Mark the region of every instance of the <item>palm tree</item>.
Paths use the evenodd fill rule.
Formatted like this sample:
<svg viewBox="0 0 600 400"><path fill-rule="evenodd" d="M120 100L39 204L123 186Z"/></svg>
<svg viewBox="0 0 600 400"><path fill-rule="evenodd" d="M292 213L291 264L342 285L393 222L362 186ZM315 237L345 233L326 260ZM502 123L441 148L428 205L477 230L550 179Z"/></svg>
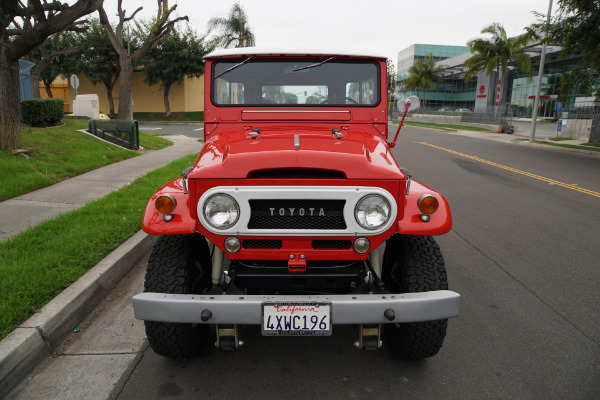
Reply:
<svg viewBox="0 0 600 400"><path fill-rule="evenodd" d="M227 48L236 45L233 47L247 47L255 45L255 38L248 24L248 18L240 3L235 3L230 11L228 18L217 17L210 19L208 23L208 30L218 29L222 32L218 37L219 46Z"/></svg>
<svg viewBox="0 0 600 400"><path fill-rule="evenodd" d="M487 77L489 75L487 106L493 106L494 98L492 79L492 72L496 70L496 76L500 76L500 72L502 73L500 99L504 98L505 84L507 77L509 63L513 63L527 76L532 77L531 59L524 51L530 39L528 34L518 36L509 38L503 26L499 23L494 23L482 29L481 34L490 34L491 38L487 39L483 38L479 38L471 40L467 44L471 49L472 56L464 62L464 66L468 69L465 77L465 81L469 80L481 71L485 71Z"/></svg>
<svg viewBox="0 0 600 400"><path fill-rule="evenodd" d="M423 107L426 107L428 91L434 89L434 81L442 81L441 73L446 69L442 66L436 66L431 52L429 53L424 61L419 60L414 65L409 68L409 77L402 82L405 92L410 91L417 91L423 103Z"/></svg>

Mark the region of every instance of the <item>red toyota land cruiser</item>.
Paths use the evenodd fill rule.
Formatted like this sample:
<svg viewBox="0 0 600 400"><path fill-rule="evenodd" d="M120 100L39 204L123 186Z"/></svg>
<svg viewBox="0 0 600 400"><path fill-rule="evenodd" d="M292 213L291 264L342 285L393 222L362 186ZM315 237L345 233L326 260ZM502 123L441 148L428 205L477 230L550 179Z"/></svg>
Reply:
<svg viewBox="0 0 600 400"><path fill-rule="evenodd" d="M385 57L351 52L288 51L254 48L218 50L206 56L205 82L205 144L193 167L183 170L182 177L169 182L150 199L143 220L143 230L159 236L148 262L144 293L133 297L136 318L144 320L150 346L160 355L173 358L189 358L199 354L214 328L217 348L236 348L241 345L239 325L260 325L263 335L331 335L335 324L356 325L359 348L379 348L383 341L395 355L414 360L436 355L443 344L448 318L458 316L460 295L449 290L443 258L433 236L449 232L452 222L447 202L441 194L414 180L394 159L388 139L388 107Z"/></svg>

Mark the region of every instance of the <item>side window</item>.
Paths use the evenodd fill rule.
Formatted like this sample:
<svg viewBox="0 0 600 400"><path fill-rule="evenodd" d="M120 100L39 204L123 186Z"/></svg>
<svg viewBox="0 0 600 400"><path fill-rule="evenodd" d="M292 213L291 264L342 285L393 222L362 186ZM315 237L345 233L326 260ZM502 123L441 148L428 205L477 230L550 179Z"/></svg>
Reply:
<svg viewBox="0 0 600 400"><path fill-rule="evenodd" d="M376 100L374 94L375 94L374 87L374 81L372 78L367 80L359 82L348 82L346 85L346 97L350 98L358 103L363 104L374 104Z"/></svg>
<svg viewBox="0 0 600 400"><path fill-rule="evenodd" d="M237 82L230 82L224 79L217 78L216 82L215 97L219 104L231 105L238 104L244 104L244 84Z"/></svg>

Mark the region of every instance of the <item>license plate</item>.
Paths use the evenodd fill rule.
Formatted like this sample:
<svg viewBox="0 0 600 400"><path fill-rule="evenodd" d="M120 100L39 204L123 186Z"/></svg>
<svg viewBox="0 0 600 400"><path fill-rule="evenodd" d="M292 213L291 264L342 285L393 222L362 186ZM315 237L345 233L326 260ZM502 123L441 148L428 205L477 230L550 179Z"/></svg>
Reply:
<svg viewBox="0 0 600 400"><path fill-rule="evenodd" d="M287 302L285 303L263 303L263 313L262 334L266 336L275 335L279 335L283 336L288 335L327 336L331 335L331 303L311 303Z"/></svg>

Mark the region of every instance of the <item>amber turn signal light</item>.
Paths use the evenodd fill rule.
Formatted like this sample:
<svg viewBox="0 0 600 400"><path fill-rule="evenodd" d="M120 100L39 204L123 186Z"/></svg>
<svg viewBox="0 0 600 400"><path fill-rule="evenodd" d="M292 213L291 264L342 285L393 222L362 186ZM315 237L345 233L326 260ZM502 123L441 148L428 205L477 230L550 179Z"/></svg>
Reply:
<svg viewBox="0 0 600 400"><path fill-rule="evenodd" d="M418 201L418 207L422 214L430 215L436 212L439 206L439 202L434 196L429 194L425 194L420 197Z"/></svg>
<svg viewBox="0 0 600 400"><path fill-rule="evenodd" d="M167 215L172 213L176 206L176 201L174 197L170 194L165 194L158 197L155 202L155 207L158 212L164 215Z"/></svg>

